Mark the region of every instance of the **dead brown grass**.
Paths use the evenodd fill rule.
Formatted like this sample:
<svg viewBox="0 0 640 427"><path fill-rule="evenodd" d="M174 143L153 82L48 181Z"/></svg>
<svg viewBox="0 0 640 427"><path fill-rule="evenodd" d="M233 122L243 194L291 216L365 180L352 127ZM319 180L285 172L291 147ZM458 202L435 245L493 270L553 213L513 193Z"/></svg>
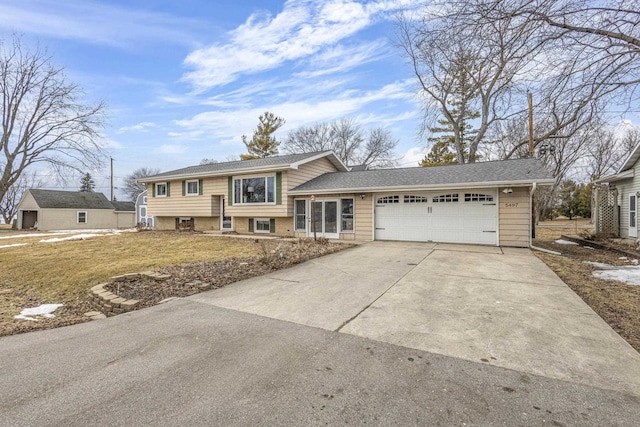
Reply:
<svg viewBox="0 0 640 427"><path fill-rule="evenodd" d="M81 313L88 311L87 296L89 290L93 285L107 281L111 276L123 273L157 269L167 266L195 262L212 261L236 257L254 257L259 255L259 246L250 239L233 239L188 233L142 232L100 237L81 241L68 241L53 243L33 243L25 246L0 249L0 336L15 332L15 328L22 324L31 329L36 329L75 323L85 320ZM57 319L40 321L37 327L31 322L12 319L24 308L44 303L61 303L66 305L54 313ZM6 239L2 244L19 243L13 239Z"/></svg>
<svg viewBox="0 0 640 427"><path fill-rule="evenodd" d="M559 245L553 242L563 234L575 234L571 227L561 228L537 229L534 245L548 249L561 252L563 256L559 256L538 252L534 253L546 264L605 321L636 350L640 351L640 287L616 281L608 281L597 278L592 275L595 268L583 261L593 261L605 263L612 265L630 265L629 260L621 259L622 254L612 251L586 248L582 246Z"/></svg>

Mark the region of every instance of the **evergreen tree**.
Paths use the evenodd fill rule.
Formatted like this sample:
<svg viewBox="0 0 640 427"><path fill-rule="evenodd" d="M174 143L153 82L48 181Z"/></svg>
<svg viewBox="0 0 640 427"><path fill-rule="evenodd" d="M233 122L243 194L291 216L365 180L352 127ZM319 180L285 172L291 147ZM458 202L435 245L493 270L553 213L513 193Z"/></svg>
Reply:
<svg viewBox="0 0 640 427"><path fill-rule="evenodd" d="M477 89L469 73L474 72L474 60L462 46L456 52L455 60L451 64L451 76L449 82L451 89L446 103L441 108L442 118L437 121L437 126L427 128L432 135L427 141L433 143L431 150L421 162L419 166L428 166L461 163L470 163L478 160L480 156L476 154L470 157L469 150L478 133L471 122L480 117L480 112L472 107L473 100L477 95Z"/></svg>
<svg viewBox="0 0 640 427"><path fill-rule="evenodd" d="M283 118L275 116L273 113L267 112L259 116L259 123L250 141L244 134L242 137L243 142L247 148L247 154L241 154L241 160L246 160L270 157L278 154L278 147L280 143L272 135L286 122Z"/></svg>
<svg viewBox="0 0 640 427"><path fill-rule="evenodd" d="M95 188L95 183L93 179L89 173L87 172L81 179L80 193L81 192L93 192Z"/></svg>

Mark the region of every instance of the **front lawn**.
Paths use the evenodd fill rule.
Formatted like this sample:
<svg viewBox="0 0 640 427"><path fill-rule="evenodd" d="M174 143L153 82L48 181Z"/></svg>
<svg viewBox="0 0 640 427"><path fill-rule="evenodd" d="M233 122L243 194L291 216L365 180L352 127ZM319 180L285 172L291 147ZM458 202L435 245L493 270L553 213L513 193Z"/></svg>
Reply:
<svg viewBox="0 0 640 427"><path fill-rule="evenodd" d="M42 244L41 240L51 238L34 236L0 240L0 255L0 336L27 331L67 325L86 321L85 312L92 310L88 296L90 288L97 284L107 282L110 277L126 273L160 269L171 266L242 258L252 263L260 263L266 256L265 243L257 243L252 239L231 238L192 233L162 232L138 232L96 237L85 240L62 241ZM55 319L41 319L37 322L13 319L25 308L57 303L65 305L54 312ZM279 267L271 262L267 270ZM26 242L26 246L8 246ZM268 242L283 242L280 240L271 240ZM336 250L345 246L337 245ZM290 264L283 261L282 266Z"/></svg>

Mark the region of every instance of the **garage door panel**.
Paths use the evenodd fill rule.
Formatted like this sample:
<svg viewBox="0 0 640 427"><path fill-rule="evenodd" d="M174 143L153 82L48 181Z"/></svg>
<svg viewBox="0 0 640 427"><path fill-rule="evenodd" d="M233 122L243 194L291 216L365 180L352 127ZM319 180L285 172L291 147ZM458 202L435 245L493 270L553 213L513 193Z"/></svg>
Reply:
<svg viewBox="0 0 640 427"><path fill-rule="evenodd" d="M376 224L375 239L382 240L428 241L455 243L496 244L497 240L497 205L486 200L478 201L464 201L464 191L447 191L448 194L459 194L458 198L443 196L439 193L432 193L423 198L423 202L403 203L407 198L402 194L398 194L397 200L401 203L392 203L376 205L375 212ZM485 194L491 194L495 199L495 192L485 192ZM434 203L433 199L440 199Z"/></svg>

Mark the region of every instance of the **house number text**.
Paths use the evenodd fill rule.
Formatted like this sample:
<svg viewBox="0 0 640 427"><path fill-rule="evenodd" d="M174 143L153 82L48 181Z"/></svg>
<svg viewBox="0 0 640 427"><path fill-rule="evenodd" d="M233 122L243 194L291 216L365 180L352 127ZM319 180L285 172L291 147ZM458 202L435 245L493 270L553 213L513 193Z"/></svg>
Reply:
<svg viewBox="0 0 640 427"><path fill-rule="evenodd" d="M505 203L505 207L508 208L516 208L518 207L518 203Z"/></svg>

